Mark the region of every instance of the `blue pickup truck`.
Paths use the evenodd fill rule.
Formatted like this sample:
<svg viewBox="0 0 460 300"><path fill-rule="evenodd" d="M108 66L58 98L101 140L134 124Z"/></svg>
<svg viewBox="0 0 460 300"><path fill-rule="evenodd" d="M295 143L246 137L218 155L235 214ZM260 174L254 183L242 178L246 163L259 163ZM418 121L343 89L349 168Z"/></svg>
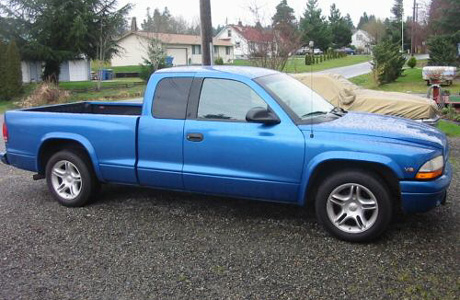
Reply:
<svg viewBox="0 0 460 300"><path fill-rule="evenodd" d="M387 227L395 211L420 212L429 210L445 202L447 189L453 173L448 162L449 148L446 136L435 128L406 119L373 114L348 112L333 106L300 82L285 74L261 68L223 66L219 67L183 67L160 70L153 74L147 86L143 104L127 103L85 102L10 111L6 112L3 132L7 151L0 156L4 163L36 173L34 179L45 178L51 194L64 206L83 206L94 196L101 183L123 184L247 198L291 204L314 206L319 220L331 234L348 241L367 241L380 235Z"/></svg>

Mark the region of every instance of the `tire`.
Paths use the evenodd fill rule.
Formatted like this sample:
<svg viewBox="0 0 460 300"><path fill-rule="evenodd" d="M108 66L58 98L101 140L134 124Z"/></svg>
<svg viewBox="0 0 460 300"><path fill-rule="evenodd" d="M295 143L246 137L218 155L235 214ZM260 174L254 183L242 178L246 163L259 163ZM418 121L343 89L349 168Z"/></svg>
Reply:
<svg viewBox="0 0 460 300"><path fill-rule="evenodd" d="M99 190L99 183L93 171L91 163L85 154L77 150L63 150L54 154L48 161L46 167L46 179L49 190L56 200L61 204L68 207L81 207L88 203L93 195Z"/></svg>
<svg viewBox="0 0 460 300"><path fill-rule="evenodd" d="M350 170L337 173L326 179L320 186L317 192L315 206L317 218L326 230L334 236L340 239L351 242L363 242L370 241L377 238L384 232L392 218L393 206L388 188L379 177L365 171L357 170Z"/></svg>

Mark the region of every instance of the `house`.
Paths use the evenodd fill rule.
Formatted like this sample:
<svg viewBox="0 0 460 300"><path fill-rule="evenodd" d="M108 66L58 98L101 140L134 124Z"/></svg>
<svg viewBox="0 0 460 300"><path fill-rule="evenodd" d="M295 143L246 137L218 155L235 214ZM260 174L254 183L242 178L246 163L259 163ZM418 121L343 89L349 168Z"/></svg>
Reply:
<svg viewBox="0 0 460 300"><path fill-rule="evenodd" d="M254 26L243 26L241 21L236 25L228 25L223 28L215 37L220 40L224 40L230 42L234 47L235 58L240 59L245 59L249 58L249 54L253 51L253 47L261 44L272 43L274 38L272 33L266 32Z"/></svg>
<svg viewBox="0 0 460 300"><path fill-rule="evenodd" d="M142 64L147 56L147 49L149 40L155 39L160 41L166 50L167 55L173 57L173 66L201 64L202 60L201 37L197 35L171 34L163 33L157 33L142 31L136 31L132 30L117 40L118 44L122 49L120 54L112 58L112 66L118 66L137 65ZM214 58L221 57L225 63L233 61L234 55L233 46L231 42L214 38L213 41L214 49L213 47Z"/></svg>
<svg viewBox="0 0 460 300"><path fill-rule="evenodd" d="M82 59L78 60L66 61L61 63L60 70L59 81L65 82L68 81L86 81L91 80L91 65L89 59ZM42 82L43 69L44 65L43 62L31 61L22 61L21 63L22 77L23 83L38 82Z"/></svg>
<svg viewBox="0 0 460 300"><path fill-rule="evenodd" d="M357 48L358 53L369 54L371 53L372 42L373 40L370 34L362 29L358 29L354 33L353 32L351 45Z"/></svg>

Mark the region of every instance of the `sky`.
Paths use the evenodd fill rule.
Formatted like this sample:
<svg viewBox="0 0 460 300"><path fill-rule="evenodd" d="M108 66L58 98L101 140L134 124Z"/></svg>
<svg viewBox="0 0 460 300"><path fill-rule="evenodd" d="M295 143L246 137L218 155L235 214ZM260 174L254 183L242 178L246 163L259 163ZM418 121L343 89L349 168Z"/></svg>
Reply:
<svg viewBox="0 0 460 300"><path fill-rule="evenodd" d="M254 24L254 17L249 11L248 7L258 7L263 21L270 23L271 16L275 13L275 7L281 0L211 0L211 4L212 22L213 26L229 24L235 24L240 20L245 24ZM139 28L146 14L147 6L153 10L156 6L162 11L166 5L173 16L181 16L190 22L199 22L199 0L119 0L120 7L130 2L135 5L129 16L131 17L136 16ZM319 6L322 9L323 15L328 15L331 4L335 3L342 13L342 15L350 14L356 27L360 17L365 11L369 15L373 14L383 19L392 15L390 11L395 0L318 0ZM299 18L304 12L307 0L288 0L288 5L294 9L296 17ZM412 10L413 0L404 0L404 12L405 16L412 14ZM418 0L418 2L430 2L426 0Z"/></svg>

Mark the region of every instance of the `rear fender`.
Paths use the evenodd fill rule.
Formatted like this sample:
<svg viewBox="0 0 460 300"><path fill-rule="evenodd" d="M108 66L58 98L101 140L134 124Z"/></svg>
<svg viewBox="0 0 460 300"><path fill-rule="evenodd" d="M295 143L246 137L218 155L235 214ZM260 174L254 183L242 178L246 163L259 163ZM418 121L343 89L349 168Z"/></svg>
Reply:
<svg viewBox="0 0 460 300"><path fill-rule="evenodd" d="M43 145L48 141L56 139L62 139L77 142L83 146L86 150L91 160L96 175L99 181L104 181L99 167L99 164L96 152L92 145L87 138L78 134L63 132L54 132L46 134L41 140L39 148L36 155L37 159L36 164L36 169L39 170L40 166L39 155Z"/></svg>

